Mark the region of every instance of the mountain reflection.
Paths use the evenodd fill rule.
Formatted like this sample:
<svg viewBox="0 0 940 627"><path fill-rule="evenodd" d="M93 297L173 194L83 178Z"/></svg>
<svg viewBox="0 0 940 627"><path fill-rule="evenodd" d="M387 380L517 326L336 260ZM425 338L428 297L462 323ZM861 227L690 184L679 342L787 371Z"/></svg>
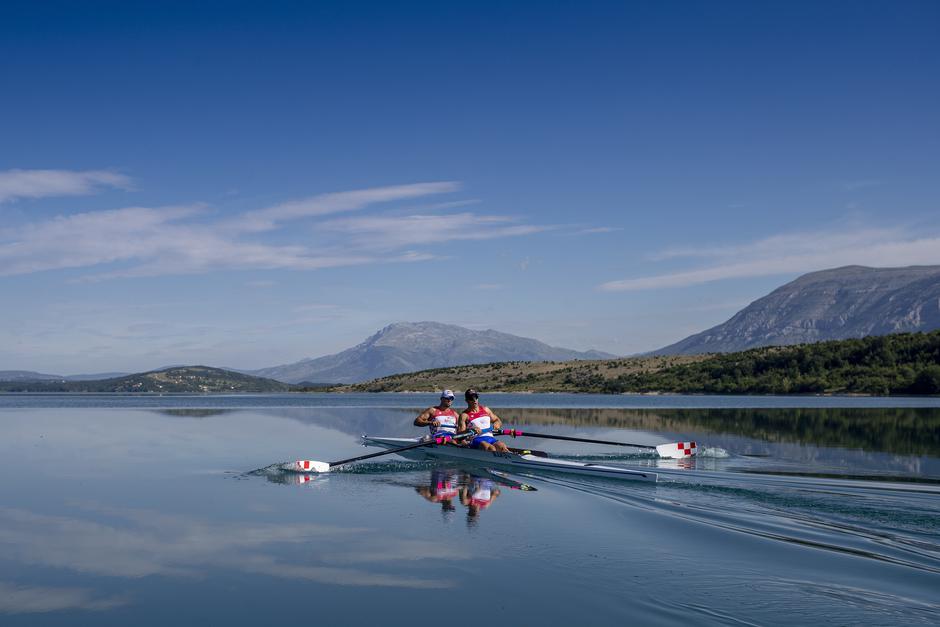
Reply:
<svg viewBox="0 0 940 627"><path fill-rule="evenodd" d="M827 447L854 448L871 451L908 455L940 456L940 410L933 408L869 408L863 409L823 408L795 409L686 409L664 410L580 409L514 409L501 412L504 421L524 425L559 425L689 433L719 433L736 435L771 442L787 442Z"/></svg>

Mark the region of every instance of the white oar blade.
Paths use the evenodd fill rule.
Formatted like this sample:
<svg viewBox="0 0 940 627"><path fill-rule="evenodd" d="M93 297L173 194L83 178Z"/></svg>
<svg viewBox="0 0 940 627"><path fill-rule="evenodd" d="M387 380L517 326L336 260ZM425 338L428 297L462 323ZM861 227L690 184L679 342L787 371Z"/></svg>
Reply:
<svg viewBox="0 0 940 627"><path fill-rule="evenodd" d="M680 459L694 456L697 452L697 447L696 442L687 442L682 442L663 444L656 447L656 451L661 457L671 459Z"/></svg>
<svg viewBox="0 0 940 627"><path fill-rule="evenodd" d="M330 471L330 464L325 462L310 460L299 460L282 464L281 464L280 468L285 471L326 473Z"/></svg>

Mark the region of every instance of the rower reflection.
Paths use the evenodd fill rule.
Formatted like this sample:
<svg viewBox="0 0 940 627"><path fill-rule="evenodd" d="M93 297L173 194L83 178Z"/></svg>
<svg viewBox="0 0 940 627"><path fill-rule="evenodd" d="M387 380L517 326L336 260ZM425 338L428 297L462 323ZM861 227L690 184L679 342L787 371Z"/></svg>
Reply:
<svg viewBox="0 0 940 627"><path fill-rule="evenodd" d="M481 512L493 504L500 495L501 491L497 483L491 479L483 477L469 476L469 480L461 488L460 496L462 504L467 507L467 525L473 525Z"/></svg>
<svg viewBox="0 0 940 627"><path fill-rule="evenodd" d="M521 483L491 471L481 470L468 470L452 468L439 468L430 471L428 482L414 487L415 492L431 503L440 503L442 513L446 516L456 511L454 500L457 499L467 510L467 523L473 525L482 511L490 507L501 494L503 488L527 491L537 491L533 486Z"/></svg>
<svg viewBox="0 0 940 627"><path fill-rule="evenodd" d="M431 471L429 484L415 487L416 492L428 501L441 504L442 512L451 512L456 510L452 500L458 496L460 490L459 485L461 472L454 469L436 469Z"/></svg>

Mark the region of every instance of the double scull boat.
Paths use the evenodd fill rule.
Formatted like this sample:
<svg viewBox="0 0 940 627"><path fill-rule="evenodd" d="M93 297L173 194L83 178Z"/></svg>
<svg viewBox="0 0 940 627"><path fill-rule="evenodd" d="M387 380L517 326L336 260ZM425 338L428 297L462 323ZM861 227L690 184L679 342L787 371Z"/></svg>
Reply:
<svg viewBox="0 0 940 627"><path fill-rule="evenodd" d="M390 449L394 449L414 445L418 446L397 454L404 456L422 459L460 460L491 467L504 468L519 471L532 471L561 473L612 478L635 481L656 482L658 477L654 472L635 470L612 466L555 459L549 457L543 453L536 454L530 451L512 449L507 453L503 453L446 444L429 444L421 447L422 438L404 438L363 436L363 444Z"/></svg>

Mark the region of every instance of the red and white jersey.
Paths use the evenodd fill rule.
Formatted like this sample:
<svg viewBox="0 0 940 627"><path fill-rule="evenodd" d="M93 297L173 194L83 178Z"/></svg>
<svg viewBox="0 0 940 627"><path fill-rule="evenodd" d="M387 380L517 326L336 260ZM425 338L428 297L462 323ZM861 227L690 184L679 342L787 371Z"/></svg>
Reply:
<svg viewBox="0 0 940 627"><path fill-rule="evenodd" d="M475 480L470 487L471 494L470 497L470 503L480 509L483 509L491 505L495 497L495 485L492 481L486 480Z"/></svg>
<svg viewBox="0 0 940 627"><path fill-rule="evenodd" d="M440 422L439 426L432 424L429 425L429 429L432 435L437 435L456 434L457 429L458 415L455 410L450 408L442 410L442 409L435 407L429 420L432 422L436 420Z"/></svg>
<svg viewBox="0 0 940 627"><path fill-rule="evenodd" d="M483 434L492 434L491 418L485 406L479 405L476 411L472 411L467 410L468 422L468 428L472 429L479 428Z"/></svg>
<svg viewBox="0 0 940 627"><path fill-rule="evenodd" d="M434 485L432 490L435 496L436 497L441 500L448 500L456 497L459 493L458 477L455 473L445 478L439 478Z"/></svg>

